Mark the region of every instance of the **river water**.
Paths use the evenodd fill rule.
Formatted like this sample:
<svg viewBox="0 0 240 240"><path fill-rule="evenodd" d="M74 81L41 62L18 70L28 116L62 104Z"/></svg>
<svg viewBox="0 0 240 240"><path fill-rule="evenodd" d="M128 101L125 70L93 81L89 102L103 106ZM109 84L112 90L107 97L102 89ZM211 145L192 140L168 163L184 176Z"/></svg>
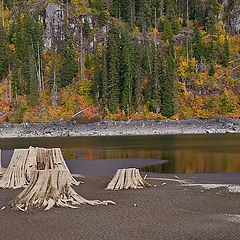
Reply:
<svg viewBox="0 0 240 240"><path fill-rule="evenodd" d="M112 137L93 137L47 138L34 138L12 139L0 139L0 149L2 149L2 164L5 168L9 162L14 148L27 148L31 146L48 147L46 148L59 147L62 149L64 157L70 169L73 173L94 174L104 175L113 173L117 168L124 167L137 167L145 171L163 173L219 173L240 172L240 134L215 134L211 135L181 135L159 136L134 136Z"/></svg>

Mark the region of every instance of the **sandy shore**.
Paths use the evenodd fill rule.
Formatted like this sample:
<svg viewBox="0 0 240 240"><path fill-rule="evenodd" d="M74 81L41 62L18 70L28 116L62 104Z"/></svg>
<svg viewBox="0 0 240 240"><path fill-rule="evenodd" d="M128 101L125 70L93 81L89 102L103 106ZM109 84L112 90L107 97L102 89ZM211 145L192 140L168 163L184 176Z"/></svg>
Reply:
<svg viewBox="0 0 240 240"><path fill-rule="evenodd" d="M0 124L0 138L10 138L33 137L46 137L91 136L117 136L148 135L158 135L181 134L200 134L223 133L240 133L240 118L217 118L215 119L209 119L201 120L197 119L179 120L173 120L151 121L153 120L145 121L105 121L87 124L79 124L75 122L66 121L62 121L51 123L38 123L10 124L8 123Z"/></svg>
<svg viewBox="0 0 240 240"><path fill-rule="evenodd" d="M4 210L0 211L0 239L10 240L17 239L85 239L89 240L106 239L118 240L161 239L232 239L240 239L240 233L239 229L240 219L240 214L239 201L240 193L233 193L224 188L205 189L199 186L190 187L182 185L177 182L156 180L148 180L153 186L152 188L137 190L111 191L105 191L104 188L111 177L100 177L86 176L81 179L86 183L74 188L77 192L88 199L110 199L116 202L117 206L101 206L97 207L83 206L76 210L68 209L55 208L49 211L37 210L25 213L12 211L7 205L8 201L18 194L21 190L0 189L0 207L7 206ZM226 174L202 175L197 174L193 175L179 175L180 179L183 179L190 183L203 183L205 178L208 183L215 182L225 183L228 182L239 182L240 178L240 174ZM158 175L150 176L151 174L147 177L159 177L174 178L174 175Z"/></svg>

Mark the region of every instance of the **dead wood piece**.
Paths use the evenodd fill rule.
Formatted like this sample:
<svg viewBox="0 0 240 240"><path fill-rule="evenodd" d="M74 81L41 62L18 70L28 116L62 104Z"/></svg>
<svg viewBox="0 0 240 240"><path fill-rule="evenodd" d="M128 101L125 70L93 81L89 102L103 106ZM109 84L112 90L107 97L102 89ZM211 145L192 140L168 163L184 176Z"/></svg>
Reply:
<svg viewBox="0 0 240 240"><path fill-rule="evenodd" d="M79 185L79 182L74 179L71 174L65 162L61 152L60 148L47 149L41 148L35 148L31 147L28 149L15 149L12 158L8 167L3 175L2 179L0 181L0 187L3 188L15 188L13 189L24 187L28 185L30 181L31 177L32 171L36 170L55 169L62 169L66 170L67 174L69 175L69 179L71 179L71 184Z"/></svg>
<svg viewBox="0 0 240 240"><path fill-rule="evenodd" d="M110 190L129 189L137 189L145 187L150 187L151 185L142 178L140 174L139 169L134 168L130 168L128 169L118 169L116 173L113 177L109 184L107 185L106 190Z"/></svg>
<svg viewBox="0 0 240 240"><path fill-rule="evenodd" d="M16 188L19 186L24 186L26 182L25 168L25 164L28 154L28 150L24 149L15 149L12 158L8 167L3 175L1 180L0 181L0 187L5 188Z"/></svg>
<svg viewBox="0 0 240 240"><path fill-rule="evenodd" d="M49 170L34 170L31 176L31 180L29 184L16 198L9 202L9 203L15 210L26 211L32 208L37 208L44 207L46 211L55 206L60 207L65 207L76 208L80 205L93 205L91 206L102 205L115 204L113 201L87 200L75 192L71 187L71 183L72 181L67 171L58 169L51 169Z"/></svg>

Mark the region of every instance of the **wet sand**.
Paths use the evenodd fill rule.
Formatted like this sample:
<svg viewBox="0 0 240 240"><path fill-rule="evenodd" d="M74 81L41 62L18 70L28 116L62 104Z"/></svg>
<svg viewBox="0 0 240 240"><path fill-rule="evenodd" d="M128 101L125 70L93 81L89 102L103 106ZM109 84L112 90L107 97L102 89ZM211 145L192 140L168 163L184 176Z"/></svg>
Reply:
<svg viewBox="0 0 240 240"><path fill-rule="evenodd" d="M148 239L228 239L240 239L240 233L239 229L240 221L240 193L229 193L225 188L221 188L206 190L199 187L187 187L177 182L154 180L147 180L154 186L150 188L137 190L107 191L103 189L111 178L104 176L92 176L88 175L81 178L85 183L74 188L79 194L88 199L98 199L103 200L109 199L114 201L118 204L114 206L100 206L96 207L88 206L82 206L78 209L68 209L54 208L48 211L44 211L40 209L25 213L19 212L15 212L11 209L7 205L8 201L18 194L21 190L0 189L0 207L7 206L5 209L0 212L0 239L10 240L17 239L85 239L89 240L108 239L119 240ZM180 179L184 179L193 183L240 183L240 173L234 174L204 174L178 175ZM173 175L167 174L152 174L148 173L148 177L163 177L176 179Z"/></svg>

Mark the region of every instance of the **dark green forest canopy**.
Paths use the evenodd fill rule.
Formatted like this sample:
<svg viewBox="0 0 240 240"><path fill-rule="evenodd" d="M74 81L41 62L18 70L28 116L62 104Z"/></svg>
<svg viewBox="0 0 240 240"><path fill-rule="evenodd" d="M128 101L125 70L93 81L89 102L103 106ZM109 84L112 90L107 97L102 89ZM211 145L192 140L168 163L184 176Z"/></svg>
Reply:
<svg viewBox="0 0 240 240"><path fill-rule="evenodd" d="M211 0L94 0L31 1L19 0L3 0L0 28L0 78L2 89L0 97L2 101L9 105L8 110L14 109L10 115L14 121L23 121L26 116L26 112L37 107L39 114L45 115L50 114L49 105L53 107L52 113L55 117L60 116L56 109L61 106L62 116L67 119L75 112L86 106L98 107L102 116L110 116L117 114L128 116L137 113L153 113L149 118L180 116L184 118L193 117L211 117L212 112L219 114L231 112L235 115L239 104L239 77L233 78L232 68L236 67L239 62L239 51L234 51L231 55L232 48L239 49L237 42L239 38L231 27L229 16L237 1ZM69 103L72 98L80 100L81 105ZM226 112L224 105L229 105ZM223 98L223 92L228 96ZM231 66L231 60L235 65Z"/></svg>

